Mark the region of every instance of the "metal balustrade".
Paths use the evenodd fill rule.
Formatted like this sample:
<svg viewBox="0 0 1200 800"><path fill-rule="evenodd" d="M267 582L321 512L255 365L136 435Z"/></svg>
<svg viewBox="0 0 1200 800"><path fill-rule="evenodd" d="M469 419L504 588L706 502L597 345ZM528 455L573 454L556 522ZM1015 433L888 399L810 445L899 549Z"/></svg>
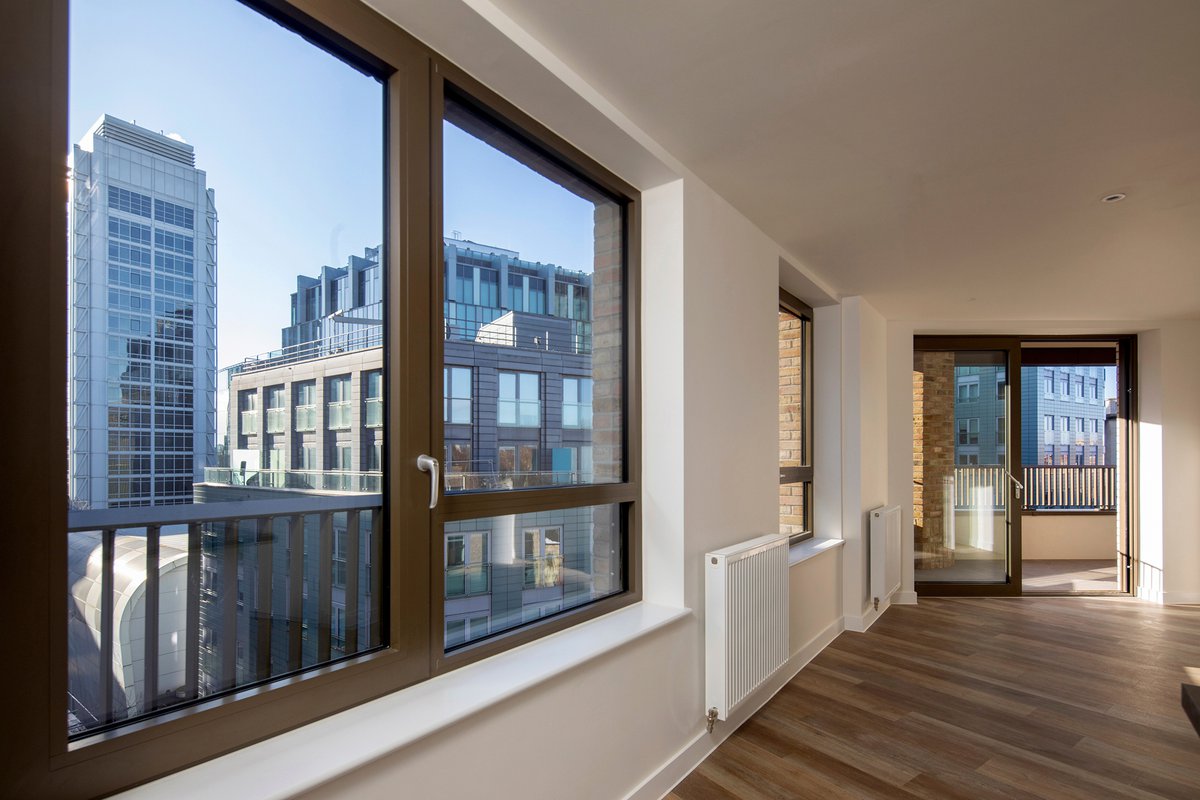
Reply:
<svg viewBox="0 0 1200 800"><path fill-rule="evenodd" d="M485 471L481 472L444 472L444 489L448 492L458 492L480 490L493 490L535 488L565 485L589 484L593 482L593 474L575 471L501 471Z"/></svg>
<svg viewBox="0 0 1200 800"><path fill-rule="evenodd" d="M205 468L204 473L204 483L222 485L272 489L301 490L360 493L378 493L382 491L382 473L375 471L299 470L258 470L227 468Z"/></svg>
<svg viewBox="0 0 1200 800"><path fill-rule="evenodd" d="M447 567L445 571L445 588L444 595L447 599L452 598L488 594L491 586L491 564L485 562Z"/></svg>
<svg viewBox="0 0 1200 800"><path fill-rule="evenodd" d="M379 547L375 534L383 529L381 494L371 493L69 512L67 534L76 559L68 569L68 597L71 608L69 710L72 735L79 735L171 707L331 661L335 514L345 560L345 584L338 587L344 604L343 653L352 654L381 645L381 594L382 558L367 551L366 586L360 587L361 542ZM310 633L304 610L315 608L315 659L304 657L304 638ZM203 605L207 619L217 621L224 640L215 641L200 619ZM317 573L315 587L306 578L305 559ZM168 685L161 685L160 658L165 658ZM273 559L272 547L285 547L286 558ZM272 594L281 590L284 602L272 602ZM273 648L273 638L282 634L287 640ZM239 552L252 552L254 557L239 559ZM246 647L238 665L240 643Z"/></svg>
<svg viewBox="0 0 1200 800"><path fill-rule="evenodd" d="M1117 506L1117 469L1115 465L1030 465L1022 468L1022 482L1025 488L1022 501L1022 511L1115 511ZM978 508L982 497L991 497L993 508L1002 508L1008 490L1005 469L999 466L959 466L954 469L955 483L954 492L956 508Z"/></svg>

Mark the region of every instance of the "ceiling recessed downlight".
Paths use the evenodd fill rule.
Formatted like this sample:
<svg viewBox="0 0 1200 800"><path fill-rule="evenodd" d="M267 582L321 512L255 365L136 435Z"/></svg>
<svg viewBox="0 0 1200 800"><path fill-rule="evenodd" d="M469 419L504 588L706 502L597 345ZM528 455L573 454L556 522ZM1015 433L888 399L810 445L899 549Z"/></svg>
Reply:
<svg viewBox="0 0 1200 800"><path fill-rule="evenodd" d="M1101 201L1105 203L1116 203L1126 199L1126 193L1114 193L1101 198Z"/></svg>

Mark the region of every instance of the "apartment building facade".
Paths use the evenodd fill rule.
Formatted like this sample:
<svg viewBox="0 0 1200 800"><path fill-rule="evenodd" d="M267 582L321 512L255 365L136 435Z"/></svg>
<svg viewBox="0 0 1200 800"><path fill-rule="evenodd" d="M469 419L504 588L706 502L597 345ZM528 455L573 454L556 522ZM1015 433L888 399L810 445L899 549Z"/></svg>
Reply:
<svg viewBox="0 0 1200 800"><path fill-rule="evenodd" d="M516 251L446 238L444 256L448 290L445 305L443 388L444 453L443 492L592 483L595 479L592 438L591 278L589 274L523 260ZM323 267L316 279L300 275L291 302L291 325L283 329L281 350L244 360L229 369L229 468L208 469L206 483L197 489L197 500L266 498L276 493L380 493L384 454L383 356L380 311L380 248L368 248L339 268ZM595 556L608 560L619 537L619 520L607 506L543 514L524 514L447 524L444 537L446 647L450 648L560 610L593 594ZM333 641L339 641L345 607L345 581L333 580ZM342 551L346 522L339 516L332 519L334 559ZM250 622L239 615L240 639L248 637ZM215 615L205 627L218 631L225 622ZM239 656L239 670L255 656L246 651ZM370 598L363 596L357 608L369 609Z"/></svg>
<svg viewBox="0 0 1200 800"><path fill-rule="evenodd" d="M1021 398L1021 448L1023 465L1093 466L1116 463L1110 446L1106 451L1106 370L1111 368L1092 366L1023 367ZM994 366L966 366L955 369L955 463L960 466L1004 464L1007 434L1006 412L1008 387L1005 368Z"/></svg>

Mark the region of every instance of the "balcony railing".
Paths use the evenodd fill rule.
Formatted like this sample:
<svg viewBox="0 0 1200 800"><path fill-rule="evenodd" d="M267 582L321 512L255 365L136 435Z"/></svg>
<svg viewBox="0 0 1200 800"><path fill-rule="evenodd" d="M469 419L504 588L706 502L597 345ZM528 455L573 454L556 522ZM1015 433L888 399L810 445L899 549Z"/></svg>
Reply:
<svg viewBox="0 0 1200 800"><path fill-rule="evenodd" d="M1115 465L1030 465L1022 468L1022 482L1025 488L1022 501L1022 511L1115 511L1117 506L1117 473ZM957 466L955 470L955 503L957 508L977 508L982 497L991 497L993 508L1001 508L1008 489L1005 469L999 466Z"/></svg>
<svg viewBox="0 0 1200 800"><path fill-rule="evenodd" d="M244 435L256 435L258 432L258 412L255 410L245 410L240 413L240 419L241 433Z"/></svg>
<svg viewBox="0 0 1200 800"><path fill-rule="evenodd" d="M367 550L367 563L362 566L363 542L376 549L382 525L382 495L301 496L279 499L69 512L68 600L70 607L68 725L75 736L332 660L332 577L335 516L347 563L344 596L344 653L354 653L382 644L380 595L368 588L382 586L382 557ZM302 640L305 626L316 631L315 649ZM284 550L287 558L274 558L272 549ZM365 569L367 584L360 586L360 566ZM213 636L214 625L226 634Z"/></svg>
<svg viewBox="0 0 1200 800"><path fill-rule="evenodd" d="M295 418L295 430L299 432L311 432L317 430L318 410L316 405L297 405L294 410Z"/></svg>
<svg viewBox="0 0 1200 800"><path fill-rule="evenodd" d="M552 555L541 557L524 559L524 588L550 588L560 585L562 581L562 555Z"/></svg>
<svg viewBox="0 0 1200 800"><path fill-rule="evenodd" d="M491 563L480 563L452 566L445 569L445 595L446 599L477 595L490 593L490 586Z"/></svg>
<svg viewBox="0 0 1200 800"><path fill-rule="evenodd" d="M383 411L382 400L379 398L368 398L365 400L364 417L364 426L370 428L381 427L383 422Z"/></svg>
<svg viewBox="0 0 1200 800"><path fill-rule="evenodd" d="M566 485L590 484L593 479L593 473L573 471L546 471L500 472L491 471L475 472L455 472L449 471L444 474L444 490L449 492L535 488Z"/></svg>
<svg viewBox="0 0 1200 800"><path fill-rule="evenodd" d="M350 429L352 424L351 403L348 401L339 401L327 403L328 417L328 427L332 430L345 430Z"/></svg>
<svg viewBox="0 0 1200 800"><path fill-rule="evenodd" d="M244 359L241 363L229 367L227 372L231 375L261 370L332 355L335 355L382 346L382 325L369 325L360 325L355 329L328 337L298 344Z"/></svg>
<svg viewBox="0 0 1200 800"><path fill-rule="evenodd" d="M366 472L319 470L246 470L227 468L205 468L205 483L222 485L285 490L369 493L378 493L382 491L382 472Z"/></svg>
<svg viewBox="0 0 1200 800"><path fill-rule="evenodd" d="M266 410L266 433L271 434L278 434L286 432L287 418L287 411L283 408L271 408Z"/></svg>

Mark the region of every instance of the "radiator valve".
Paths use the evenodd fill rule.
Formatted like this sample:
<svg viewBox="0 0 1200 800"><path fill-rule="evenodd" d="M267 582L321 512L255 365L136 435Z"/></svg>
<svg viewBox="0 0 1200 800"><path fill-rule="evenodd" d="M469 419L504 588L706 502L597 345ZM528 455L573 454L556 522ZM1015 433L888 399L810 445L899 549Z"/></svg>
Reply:
<svg viewBox="0 0 1200 800"><path fill-rule="evenodd" d="M718 712L716 707L711 707L706 714L706 723L707 733L711 734L713 732L715 723L717 720Z"/></svg>

